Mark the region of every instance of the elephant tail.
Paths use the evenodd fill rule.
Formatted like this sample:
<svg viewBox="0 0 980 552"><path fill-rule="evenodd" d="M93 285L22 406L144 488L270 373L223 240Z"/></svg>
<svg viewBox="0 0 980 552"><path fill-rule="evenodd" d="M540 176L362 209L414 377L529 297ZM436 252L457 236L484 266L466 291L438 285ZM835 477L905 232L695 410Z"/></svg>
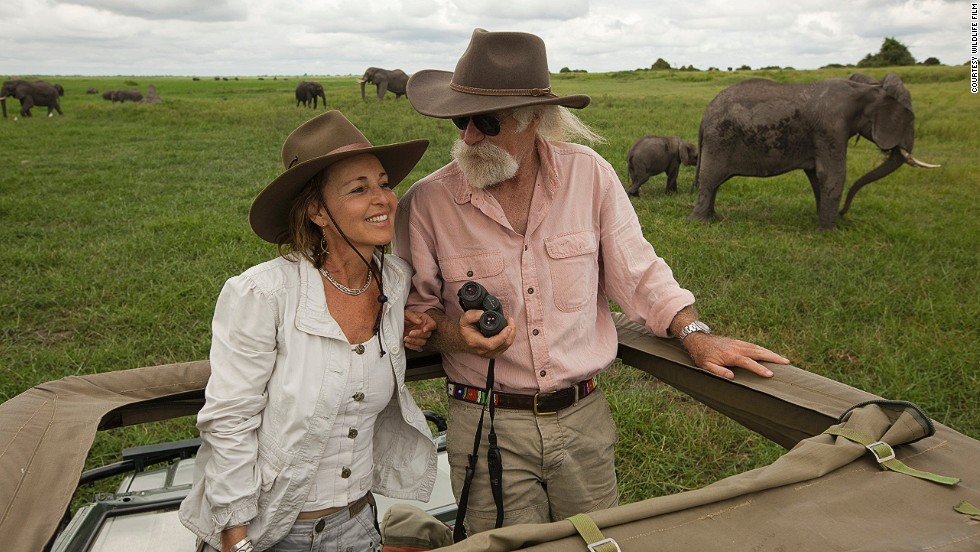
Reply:
<svg viewBox="0 0 980 552"><path fill-rule="evenodd" d="M634 160L635 154L636 145L630 148L630 149L627 155L627 170L630 183L631 186L636 182L638 177L636 168Z"/></svg>
<svg viewBox="0 0 980 552"><path fill-rule="evenodd" d="M695 175L692 184L692 191L697 191L699 188L699 183L702 165L703 151L703 128L699 125L697 147L697 157Z"/></svg>

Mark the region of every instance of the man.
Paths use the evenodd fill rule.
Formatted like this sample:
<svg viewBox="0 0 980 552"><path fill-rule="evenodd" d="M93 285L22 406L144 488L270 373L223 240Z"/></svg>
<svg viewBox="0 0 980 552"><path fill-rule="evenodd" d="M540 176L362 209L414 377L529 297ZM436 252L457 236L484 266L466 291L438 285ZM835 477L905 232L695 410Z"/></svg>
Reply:
<svg viewBox="0 0 980 552"><path fill-rule="evenodd" d="M407 94L414 108L423 115L452 119L461 137L453 147L454 161L415 184L400 200L393 250L415 267L410 308L428 312L438 324L427 346L442 353L450 394L448 448L454 490L458 498L482 407L488 359L495 358L496 433L502 450L504 524L554 521L579 513L615 506L618 501L613 452L617 432L596 376L614 361L617 338L606 297L616 301L631 320L645 324L655 335L679 337L699 367L731 380L734 365L769 378L773 373L756 361L789 362L763 347L715 335L697 319L693 294L677 285L670 269L644 238L634 211L613 168L589 147L560 141L571 137L593 141L599 138L567 109L588 106L588 95L557 96L551 92L544 42L532 34L476 30L454 72L420 70L409 80ZM477 281L501 301L509 325L497 336L485 337L474 326L482 312L460 308L456 293L469 280ZM492 528L497 514L482 452L467 503L466 528L470 534Z"/></svg>

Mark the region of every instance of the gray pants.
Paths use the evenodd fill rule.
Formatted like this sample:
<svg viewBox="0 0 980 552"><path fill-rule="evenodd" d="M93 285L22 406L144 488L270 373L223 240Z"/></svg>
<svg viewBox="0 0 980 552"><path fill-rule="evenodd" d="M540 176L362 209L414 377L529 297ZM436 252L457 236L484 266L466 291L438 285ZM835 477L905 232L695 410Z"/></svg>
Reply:
<svg viewBox="0 0 980 552"><path fill-rule="evenodd" d="M364 508L352 518L346 509L318 519L296 521L287 535L273 546L267 549L268 552L372 552L379 551L381 547L381 538L375 526L375 510L369 506ZM209 546L205 546L204 550L211 552L220 552Z"/></svg>

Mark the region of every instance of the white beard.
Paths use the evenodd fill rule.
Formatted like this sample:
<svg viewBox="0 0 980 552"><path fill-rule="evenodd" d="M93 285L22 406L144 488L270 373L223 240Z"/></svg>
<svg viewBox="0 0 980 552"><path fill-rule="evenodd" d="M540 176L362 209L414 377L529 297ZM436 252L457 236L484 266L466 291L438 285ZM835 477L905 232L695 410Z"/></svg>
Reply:
<svg viewBox="0 0 980 552"><path fill-rule="evenodd" d="M513 156L496 145L487 142L483 142L470 146L460 139L454 143L451 153L471 186L478 189L482 189L507 180L515 176L519 168L519 164Z"/></svg>

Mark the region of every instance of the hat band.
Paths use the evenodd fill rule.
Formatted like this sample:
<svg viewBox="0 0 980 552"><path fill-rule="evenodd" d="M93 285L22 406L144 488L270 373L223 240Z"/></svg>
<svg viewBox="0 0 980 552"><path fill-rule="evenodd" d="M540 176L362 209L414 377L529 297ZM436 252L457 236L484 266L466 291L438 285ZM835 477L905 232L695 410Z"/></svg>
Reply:
<svg viewBox="0 0 980 552"><path fill-rule="evenodd" d="M363 142L358 143L354 143L339 147L327 153L327 155L331 155L357 149L363 149L372 147L371 143Z"/></svg>
<svg viewBox="0 0 980 552"><path fill-rule="evenodd" d="M353 150L358 149L363 149L372 147L371 143L363 142L358 143L354 143L342 146L330 151L322 155L331 155ZM299 159L299 155L297 153L287 165L286 170L290 169L298 163L303 162Z"/></svg>
<svg viewBox="0 0 980 552"><path fill-rule="evenodd" d="M558 97L552 93L550 87L542 88L514 89L490 89L471 87L459 85L450 81L449 87L455 91L468 94L491 96L539 96Z"/></svg>

